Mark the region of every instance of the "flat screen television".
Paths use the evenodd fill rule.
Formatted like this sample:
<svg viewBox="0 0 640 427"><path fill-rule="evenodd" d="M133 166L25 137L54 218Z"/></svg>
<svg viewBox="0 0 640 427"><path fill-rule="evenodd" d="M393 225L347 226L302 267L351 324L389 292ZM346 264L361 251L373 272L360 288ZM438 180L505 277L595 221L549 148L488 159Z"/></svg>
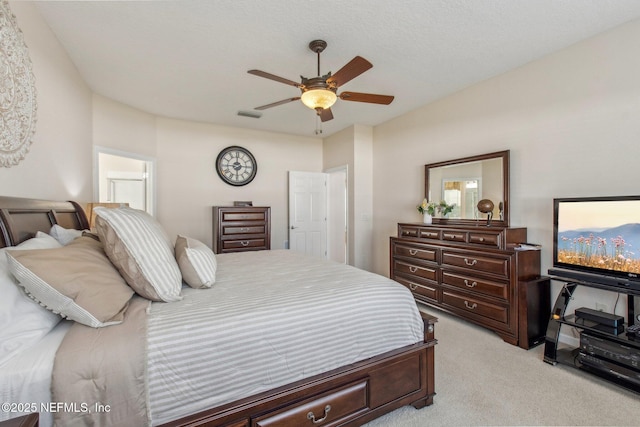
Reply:
<svg viewBox="0 0 640 427"><path fill-rule="evenodd" d="M553 267L549 272L550 275L574 279L589 283L640 290L640 196L619 196L615 197L565 198L554 198Z"/></svg>

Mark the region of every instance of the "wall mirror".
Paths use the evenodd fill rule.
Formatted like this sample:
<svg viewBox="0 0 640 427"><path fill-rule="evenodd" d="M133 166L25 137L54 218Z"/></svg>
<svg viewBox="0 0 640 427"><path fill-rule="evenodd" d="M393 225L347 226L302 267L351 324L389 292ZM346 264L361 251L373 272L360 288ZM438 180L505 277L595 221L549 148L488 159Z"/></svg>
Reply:
<svg viewBox="0 0 640 427"><path fill-rule="evenodd" d="M497 152L434 163L425 165L425 197L430 201L438 203L443 200L450 204L455 204L455 209L447 216L446 223L463 224L487 224L488 214L479 211L477 205L480 200L488 199L493 203L494 207L490 224L497 226L509 226L509 150ZM438 222L445 221L436 217L434 221Z"/></svg>

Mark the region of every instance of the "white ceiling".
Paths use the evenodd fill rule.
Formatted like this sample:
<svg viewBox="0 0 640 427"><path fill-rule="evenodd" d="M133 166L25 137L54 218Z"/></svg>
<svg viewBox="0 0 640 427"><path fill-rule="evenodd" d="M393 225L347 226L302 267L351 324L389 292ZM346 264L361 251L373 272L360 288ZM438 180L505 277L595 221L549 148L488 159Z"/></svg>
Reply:
<svg viewBox="0 0 640 427"><path fill-rule="evenodd" d="M88 84L94 92L156 115L240 127L311 136L316 128L316 114L298 101L265 110L259 119L237 116L238 112L299 95L300 91L294 87L248 74L249 69L258 69L298 82L300 75L315 77L317 73L316 55L307 46L314 39L326 39L328 46L321 56L321 72L336 71L358 54L369 60L374 67L343 86L342 90L393 95L396 99L388 106L343 101L339 100L332 109L335 118L321 125L324 137L354 124L376 125L478 82L512 69L613 27L640 17L640 0L181 0L177 1L44 1L35 3Z"/></svg>

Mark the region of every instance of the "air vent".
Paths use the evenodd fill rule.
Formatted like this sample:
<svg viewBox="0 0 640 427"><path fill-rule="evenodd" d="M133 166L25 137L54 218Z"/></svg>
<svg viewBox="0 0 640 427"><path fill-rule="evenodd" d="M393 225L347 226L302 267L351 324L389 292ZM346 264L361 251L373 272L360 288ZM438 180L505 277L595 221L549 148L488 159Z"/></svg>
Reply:
<svg viewBox="0 0 640 427"><path fill-rule="evenodd" d="M254 118L258 119L259 118L263 115L262 114L261 112L253 111L245 111L241 110L236 114L239 116Z"/></svg>

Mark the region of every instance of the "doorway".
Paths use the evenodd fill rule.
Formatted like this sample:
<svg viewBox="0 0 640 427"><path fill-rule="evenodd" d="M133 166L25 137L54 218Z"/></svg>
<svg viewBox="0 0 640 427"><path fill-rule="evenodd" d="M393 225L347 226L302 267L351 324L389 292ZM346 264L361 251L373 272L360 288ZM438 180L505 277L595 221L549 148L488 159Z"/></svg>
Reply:
<svg viewBox="0 0 640 427"><path fill-rule="evenodd" d="M289 171L289 249L323 257L344 264L348 264L348 168L346 165L326 170L326 173Z"/></svg>
<svg viewBox="0 0 640 427"><path fill-rule="evenodd" d="M154 182L154 173L155 159L135 154L102 147L94 147L94 193L97 197L98 202L105 203L126 203L133 208L143 210L154 216L155 211Z"/></svg>

